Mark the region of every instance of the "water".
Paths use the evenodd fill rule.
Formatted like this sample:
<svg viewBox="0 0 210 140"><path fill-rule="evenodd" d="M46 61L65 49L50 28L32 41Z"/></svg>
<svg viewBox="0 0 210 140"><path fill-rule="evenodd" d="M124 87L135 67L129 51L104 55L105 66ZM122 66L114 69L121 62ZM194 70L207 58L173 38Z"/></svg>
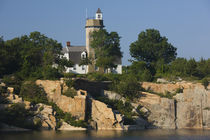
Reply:
<svg viewBox="0 0 210 140"><path fill-rule="evenodd" d="M159 130L155 129L157 130L150 130L130 131L40 131L20 132L0 132L0 140L210 140L210 131L206 130Z"/></svg>

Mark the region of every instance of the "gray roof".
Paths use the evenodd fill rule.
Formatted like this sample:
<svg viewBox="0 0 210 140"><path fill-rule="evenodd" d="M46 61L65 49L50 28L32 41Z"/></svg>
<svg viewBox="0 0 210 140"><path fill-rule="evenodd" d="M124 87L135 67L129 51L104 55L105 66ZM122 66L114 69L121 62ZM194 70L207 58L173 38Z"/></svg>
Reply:
<svg viewBox="0 0 210 140"><path fill-rule="evenodd" d="M69 53L69 58L74 64L79 64L81 60L81 53L85 51L86 51L86 47L84 46L72 46L68 47L68 49L67 51L67 47L63 48L62 52L65 53ZM122 60L120 57L118 58L113 62L116 64L122 64ZM69 52L68 51L69 49Z"/></svg>
<svg viewBox="0 0 210 140"><path fill-rule="evenodd" d="M62 51L61 51L64 55L64 53L68 53L67 47L62 48Z"/></svg>
<svg viewBox="0 0 210 140"><path fill-rule="evenodd" d="M72 52L82 52L86 51L86 47L84 46L72 46L68 47L69 51Z"/></svg>
<svg viewBox="0 0 210 140"><path fill-rule="evenodd" d="M81 60L81 53L85 51L86 51L86 47L84 46L69 46L71 47L66 48L68 47L63 48L62 52L65 53L69 53L69 59L75 64L79 64Z"/></svg>

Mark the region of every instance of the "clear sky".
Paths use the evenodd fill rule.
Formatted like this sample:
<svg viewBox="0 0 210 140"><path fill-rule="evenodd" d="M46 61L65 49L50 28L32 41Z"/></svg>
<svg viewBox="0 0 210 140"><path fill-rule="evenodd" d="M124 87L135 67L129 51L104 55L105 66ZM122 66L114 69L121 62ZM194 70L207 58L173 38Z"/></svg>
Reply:
<svg viewBox="0 0 210 140"><path fill-rule="evenodd" d="M38 31L47 36L56 40L64 45L65 47L66 41L71 41L71 45L85 45L85 28L86 8L88 17L93 17L98 7L102 9L105 28L109 31L116 31L121 37L121 49L123 52L123 64L128 66L129 62L127 60L131 58L129 54L129 45L136 40L139 33L144 30L150 28L154 28L159 30L162 36L166 36L173 45L178 48L178 56L188 58L195 57L197 60L202 57L206 58L210 58L210 0L0 0L0 36L3 36L4 40L8 40L34 31Z"/></svg>

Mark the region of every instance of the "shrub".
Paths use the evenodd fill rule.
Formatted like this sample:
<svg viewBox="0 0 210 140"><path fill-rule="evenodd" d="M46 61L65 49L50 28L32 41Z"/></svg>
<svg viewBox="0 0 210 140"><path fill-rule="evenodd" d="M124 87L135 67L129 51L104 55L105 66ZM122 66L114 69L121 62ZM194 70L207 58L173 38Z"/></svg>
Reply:
<svg viewBox="0 0 210 140"><path fill-rule="evenodd" d="M183 93L183 88L177 88L175 92L176 93Z"/></svg>
<svg viewBox="0 0 210 140"><path fill-rule="evenodd" d="M72 98L77 95L77 91L71 88L68 88L67 91L66 91L63 93L62 94L68 97L71 97Z"/></svg>
<svg viewBox="0 0 210 140"><path fill-rule="evenodd" d="M152 81L153 78L151 72L147 69L145 69L142 74L139 75L139 81Z"/></svg>
<svg viewBox="0 0 210 140"><path fill-rule="evenodd" d="M62 121L58 120L60 121L57 121L56 125L56 129L60 128L62 125Z"/></svg>
<svg viewBox="0 0 210 140"><path fill-rule="evenodd" d="M43 68L42 74L44 79L51 80L56 80L62 77L61 73L59 73L58 69L54 68L51 66L47 66Z"/></svg>
<svg viewBox="0 0 210 140"><path fill-rule="evenodd" d="M19 127L32 129L36 129L40 127L40 124L38 123L34 125L34 124L28 121L27 122L27 118L29 118L33 117L34 113L33 115L30 111L25 109L25 105L20 103L16 103L18 104L14 104L9 107L3 111L1 111L0 120L5 123L11 125L17 126Z"/></svg>
<svg viewBox="0 0 210 140"><path fill-rule="evenodd" d="M19 94L22 82L22 79L17 75L13 74L11 75L7 75L3 77L3 81L6 85L14 88L14 92L15 94Z"/></svg>
<svg viewBox="0 0 210 140"><path fill-rule="evenodd" d="M67 78L75 78L77 75L74 73L64 73L64 77Z"/></svg>
<svg viewBox="0 0 210 140"><path fill-rule="evenodd" d="M121 77L121 75L117 74L110 73L108 74L104 74L104 75L106 78L106 80L111 81L119 81Z"/></svg>
<svg viewBox="0 0 210 140"><path fill-rule="evenodd" d="M44 108L42 105L39 109L39 111L42 111Z"/></svg>
<svg viewBox="0 0 210 140"><path fill-rule="evenodd" d="M126 101L124 104L122 101L118 100L111 100L105 97L97 97L99 98L95 98L98 100L105 103L106 104L114 110L118 110L120 114L124 115L124 124L126 125L131 124L129 125L135 124L135 122L132 117L132 116L136 115L136 114L132 112L133 108L131 104L128 102Z"/></svg>
<svg viewBox="0 0 210 140"><path fill-rule="evenodd" d="M134 98L139 96L139 91L142 90L141 86L137 81L135 77L131 75L126 75L122 77L120 81L117 81L113 82L112 87L111 86L112 90L113 90L118 93L120 94L126 98L131 99L129 100L133 100Z"/></svg>
<svg viewBox="0 0 210 140"><path fill-rule="evenodd" d="M75 85L75 81L70 78L71 79L65 80L65 84L70 88L70 87L74 87Z"/></svg>
<svg viewBox="0 0 210 140"><path fill-rule="evenodd" d="M108 80L106 76L103 74L96 72L94 73L90 73L87 75L87 79L91 81L107 81Z"/></svg>
<svg viewBox="0 0 210 140"><path fill-rule="evenodd" d="M21 87L20 95L26 100L30 101L33 104L42 103L46 104L48 103L47 96L44 90L44 89L39 86L34 83L36 82L27 81L29 82L25 82Z"/></svg>
<svg viewBox="0 0 210 140"><path fill-rule="evenodd" d="M202 84L205 88L206 90L209 84L209 81L205 78L203 78L201 82L202 82Z"/></svg>
<svg viewBox="0 0 210 140"><path fill-rule="evenodd" d="M80 127L87 127L87 123L83 120L79 120L77 121L75 117L71 117L73 116L69 113L65 113L54 103L50 102L49 104L53 107L53 109L56 113L55 115L56 119L60 124L58 125L61 125L61 121L62 119L69 124L73 126ZM56 126L56 128L58 128L61 126Z"/></svg>

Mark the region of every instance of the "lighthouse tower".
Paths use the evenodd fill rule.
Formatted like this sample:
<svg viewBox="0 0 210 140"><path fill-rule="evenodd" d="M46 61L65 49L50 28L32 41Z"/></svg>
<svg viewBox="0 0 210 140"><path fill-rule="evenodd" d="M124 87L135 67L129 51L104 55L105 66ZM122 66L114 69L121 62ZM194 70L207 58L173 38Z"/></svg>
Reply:
<svg viewBox="0 0 210 140"><path fill-rule="evenodd" d="M97 10L95 19L86 19L86 27L85 25L86 31L86 48L88 55L88 56L92 53L94 54L93 50L90 45L90 36L91 32L96 31L103 28L104 26L103 24L102 13L99 7L98 10Z"/></svg>
<svg viewBox="0 0 210 140"><path fill-rule="evenodd" d="M96 17L94 18L90 18L86 19L86 27L85 25L86 31L86 48L88 56L90 56L94 58L95 55L94 50L95 49L91 48L90 43L91 39L90 36L91 32L95 31L99 31L98 30L103 28L104 27L103 22L103 16L100 8L98 8L96 13ZM88 72L92 72L96 70L95 69L94 65L92 65L90 66L89 64L88 68Z"/></svg>

